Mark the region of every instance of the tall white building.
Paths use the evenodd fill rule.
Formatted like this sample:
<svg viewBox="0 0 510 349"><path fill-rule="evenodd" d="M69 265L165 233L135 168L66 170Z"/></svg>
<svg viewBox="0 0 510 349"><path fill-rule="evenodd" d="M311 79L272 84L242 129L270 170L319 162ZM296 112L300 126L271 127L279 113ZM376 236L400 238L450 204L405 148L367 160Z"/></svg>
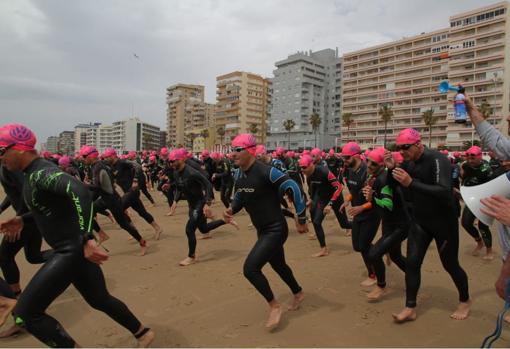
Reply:
<svg viewBox="0 0 510 349"><path fill-rule="evenodd" d="M338 55L338 50L325 49L320 51L299 52L290 56L286 59L275 63L277 68L274 72L274 77L271 81L272 85L271 108L268 123L269 134L266 144L269 150L279 146L295 149L302 147L315 147L328 148L335 145L335 138L339 136L341 125L340 111L341 107L341 96L342 60ZM313 113L319 115L321 122L316 136L310 123L310 118ZM291 130L290 144L288 144L288 133L283 126L284 120L293 120L296 126Z"/></svg>
<svg viewBox="0 0 510 349"><path fill-rule="evenodd" d="M88 144L94 144L91 142L95 140L95 135L93 135L94 132L88 130L97 129L102 123L93 123L91 122L87 124L79 124L75 126L74 131L74 145L75 151L79 151L82 146Z"/></svg>
<svg viewBox="0 0 510 349"><path fill-rule="evenodd" d="M140 151L145 149L149 150L158 149L160 142L160 128L144 122L137 118L132 118L119 121L113 123L111 131L111 135L112 147L116 149L119 152L126 152L130 150Z"/></svg>

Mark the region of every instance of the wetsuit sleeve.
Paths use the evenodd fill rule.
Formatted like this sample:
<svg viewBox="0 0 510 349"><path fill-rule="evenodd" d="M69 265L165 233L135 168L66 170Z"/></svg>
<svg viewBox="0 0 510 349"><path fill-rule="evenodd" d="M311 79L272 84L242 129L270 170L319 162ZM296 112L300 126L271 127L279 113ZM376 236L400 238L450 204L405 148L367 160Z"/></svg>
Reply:
<svg viewBox="0 0 510 349"><path fill-rule="evenodd" d="M330 199L330 203L332 203L338 199L342 192L343 188L341 184L335 176L331 171L329 171L327 177L329 182L331 186L335 188L335 191Z"/></svg>
<svg viewBox="0 0 510 349"><path fill-rule="evenodd" d="M7 197L6 196L0 205L0 214L5 211L5 210L11 206L11 202L9 198Z"/></svg>
<svg viewBox="0 0 510 349"><path fill-rule="evenodd" d="M202 187L202 189L205 193L205 198L208 203L212 201L213 199L212 185L209 180L202 175L197 171L194 171L191 176L195 181L199 182Z"/></svg>
<svg viewBox="0 0 510 349"><path fill-rule="evenodd" d="M434 184L426 184L421 182L417 179L413 178L413 179L409 187L411 191L415 191L423 193L438 198L447 198L452 195L451 180L451 164L446 158L442 159L438 157L432 159L432 167L434 178Z"/></svg>
<svg viewBox="0 0 510 349"><path fill-rule="evenodd" d="M55 168L50 168L43 171L45 172L35 181L35 187L49 193L68 197L76 212L81 233L89 238L92 229L93 215L93 202L89 190L79 181L75 178Z"/></svg>
<svg viewBox="0 0 510 349"><path fill-rule="evenodd" d="M306 224L306 205L303 193L302 194L298 184L294 180L290 179L288 175L277 169L273 167L270 168L269 176L270 182L278 191L281 198L289 189L292 193L293 201L296 211L298 218L300 224Z"/></svg>
<svg viewBox="0 0 510 349"><path fill-rule="evenodd" d="M374 200L375 204L384 209L386 209L390 211L393 211L393 189L388 185L386 185L379 190L381 191L377 190L374 194Z"/></svg>
<svg viewBox="0 0 510 349"><path fill-rule="evenodd" d="M105 192L109 194L113 194L113 189L111 181L109 176L105 169L101 169L99 173L98 180L99 178L99 187Z"/></svg>

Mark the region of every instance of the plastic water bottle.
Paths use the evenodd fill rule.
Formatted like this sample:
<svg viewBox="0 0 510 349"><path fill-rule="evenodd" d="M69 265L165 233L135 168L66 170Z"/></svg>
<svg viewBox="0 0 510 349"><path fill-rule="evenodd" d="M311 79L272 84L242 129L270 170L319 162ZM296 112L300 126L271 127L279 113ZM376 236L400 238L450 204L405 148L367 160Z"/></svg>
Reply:
<svg viewBox="0 0 510 349"><path fill-rule="evenodd" d="M464 90L463 88L460 92L455 95L454 102L455 116L454 118L456 123L466 123L467 119L467 114L465 100Z"/></svg>

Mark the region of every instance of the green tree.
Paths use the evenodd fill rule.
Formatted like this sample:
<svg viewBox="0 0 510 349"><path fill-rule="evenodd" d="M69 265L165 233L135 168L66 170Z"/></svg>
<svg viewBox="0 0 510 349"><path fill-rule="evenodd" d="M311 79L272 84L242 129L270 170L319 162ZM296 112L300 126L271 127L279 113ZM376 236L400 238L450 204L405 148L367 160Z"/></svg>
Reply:
<svg viewBox="0 0 510 349"><path fill-rule="evenodd" d="M290 138L292 129L295 127L295 122L291 119L286 119L288 120L284 120L283 125L284 129L288 132L288 148L290 151Z"/></svg>
<svg viewBox="0 0 510 349"><path fill-rule="evenodd" d="M351 113L344 113L342 116L343 124L346 128L347 126L347 137L346 141L348 142L349 140L350 132L350 128L354 123L353 114Z"/></svg>
<svg viewBox="0 0 510 349"><path fill-rule="evenodd" d="M381 117L381 119L384 123L384 147L386 147L387 137L387 124L391 119L393 115L393 111L390 105L388 104L384 104L379 110L379 114Z"/></svg>
<svg viewBox="0 0 510 349"><path fill-rule="evenodd" d="M322 121L320 117L317 113L312 113L309 120L310 122L310 126L311 124L315 137L315 147L317 147L317 132Z"/></svg>
<svg viewBox="0 0 510 349"><path fill-rule="evenodd" d="M436 124L439 119L439 117L435 115L434 114L434 110L432 109L426 110L428 111L423 112L422 117L423 120L425 125L429 128L429 149L431 146L432 126Z"/></svg>
<svg viewBox="0 0 510 349"><path fill-rule="evenodd" d="M218 126L217 133L220 137L220 145L223 146L223 139L225 135L226 132L225 131L224 127L219 127Z"/></svg>

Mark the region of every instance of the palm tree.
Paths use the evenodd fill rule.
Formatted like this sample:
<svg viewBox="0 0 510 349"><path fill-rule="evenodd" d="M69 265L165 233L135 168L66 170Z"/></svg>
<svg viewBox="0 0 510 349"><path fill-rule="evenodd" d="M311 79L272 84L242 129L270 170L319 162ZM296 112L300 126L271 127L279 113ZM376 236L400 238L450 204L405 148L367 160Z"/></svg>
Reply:
<svg viewBox="0 0 510 349"><path fill-rule="evenodd" d="M249 132L254 135L256 135L258 132L259 131L258 126L256 123L251 123L249 127Z"/></svg>
<svg viewBox="0 0 510 349"><path fill-rule="evenodd" d="M350 129L350 128L354 123L353 117L352 113L345 113L342 115L343 125L347 127L347 138L349 137ZM349 141L349 139L346 140Z"/></svg>
<svg viewBox="0 0 510 349"><path fill-rule="evenodd" d="M220 146L224 145L223 144L223 138L225 134L225 130L224 127L220 127L217 129L217 133L220 137Z"/></svg>
<svg viewBox="0 0 510 349"><path fill-rule="evenodd" d="M286 119L288 120L284 120L283 125L285 129L288 133L288 148L290 151L290 139L291 131L295 126L295 122L291 119Z"/></svg>
<svg viewBox="0 0 510 349"><path fill-rule="evenodd" d="M209 131L208 129L204 129L200 132L200 136L204 138L204 140L208 138L210 136Z"/></svg>
<svg viewBox="0 0 510 349"><path fill-rule="evenodd" d="M425 124L429 129L429 149L431 146L431 142L432 126L438 122L439 117L434 115L434 111L435 110L431 109L424 112L423 111L422 117Z"/></svg>
<svg viewBox="0 0 510 349"><path fill-rule="evenodd" d="M478 106L478 108L484 119L486 119L490 116L491 116L493 112L493 108L491 106L488 102L484 101L481 105Z"/></svg>
<svg viewBox="0 0 510 349"><path fill-rule="evenodd" d="M317 132L321 123L321 119L319 115L317 113L313 113L310 117L310 123L314 132L315 136L315 147L317 147Z"/></svg>
<svg viewBox="0 0 510 349"><path fill-rule="evenodd" d="M381 116L381 120L384 122L384 147L386 147L387 134L387 124L391 119L393 115L393 111L392 110L391 105L385 104L379 110L379 115Z"/></svg>

